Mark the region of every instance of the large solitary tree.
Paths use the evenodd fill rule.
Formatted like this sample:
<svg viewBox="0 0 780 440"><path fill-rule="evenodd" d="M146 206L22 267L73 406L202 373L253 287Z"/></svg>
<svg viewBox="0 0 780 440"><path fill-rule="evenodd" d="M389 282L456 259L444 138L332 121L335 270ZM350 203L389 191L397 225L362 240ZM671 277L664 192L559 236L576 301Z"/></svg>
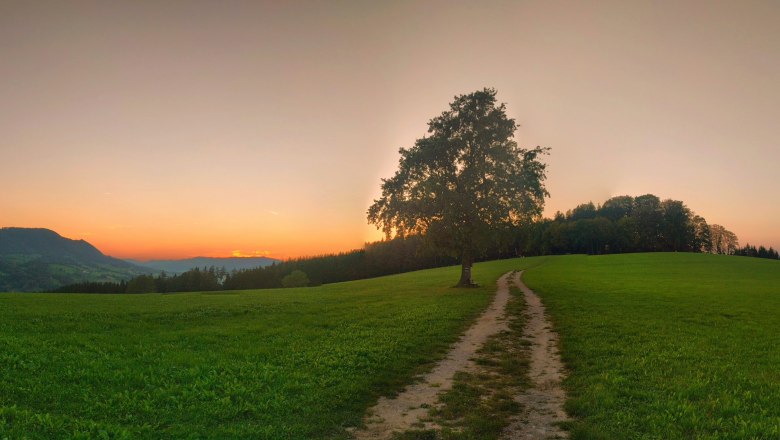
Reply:
<svg viewBox="0 0 780 440"><path fill-rule="evenodd" d="M472 266L476 258L490 246L499 242L509 229L541 216L545 196L549 195L544 185L546 165L539 159L549 148L521 149L513 139L518 124L506 115L505 104L496 104L496 89L487 89L456 97L447 111L429 121L429 135L417 140L410 149L400 148L399 168L393 177L382 180L382 196L370 206L367 213L368 221L382 229L387 237L423 234L435 248L462 259L462 271L458 286L473 286Z"/></svg>

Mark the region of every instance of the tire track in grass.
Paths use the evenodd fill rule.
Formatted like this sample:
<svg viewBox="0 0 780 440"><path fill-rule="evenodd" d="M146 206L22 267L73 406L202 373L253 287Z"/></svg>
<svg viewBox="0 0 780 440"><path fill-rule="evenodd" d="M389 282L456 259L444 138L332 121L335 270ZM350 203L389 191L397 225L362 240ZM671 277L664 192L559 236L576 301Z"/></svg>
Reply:
<svg viewBox="0 0 780 440"><path fill-rule="evenodd" d="M497 283L497 290L494 300L488 308L452 348L445 359L439 362L432 371L422 377L420 381L410 385L394 398L380 398L376 405L368 411L365 420L365 428L352 432L356 440L374 440L391 438L394 432L401 432L420 427L435 428L430 423L426 425L423 421L428 415L428 409L437 404L438 396L452 387L454 373L458 371L473 371L476 366L472 359L488 338L508 328L504 319L506 305L510 298L509 287L511 272L502 276Z"/></svg>
<svg viewBox="0 0 780 440"><path fill-rule="evenodd" d="M563 406L567 396L561 386L561 382L564 376L564 368L557 347L558 338L545 314L545 309L539 297L521 281L522 271L514 276L514 282L523 293L526 303L526 321L524 336L530 343L530 361L529 376L533 386L516 397L516 401L522 405L523 411L510 425L505 432L505 439L512 440L568 438L568 433L560 428L559 423L568 420Z"/></svg>

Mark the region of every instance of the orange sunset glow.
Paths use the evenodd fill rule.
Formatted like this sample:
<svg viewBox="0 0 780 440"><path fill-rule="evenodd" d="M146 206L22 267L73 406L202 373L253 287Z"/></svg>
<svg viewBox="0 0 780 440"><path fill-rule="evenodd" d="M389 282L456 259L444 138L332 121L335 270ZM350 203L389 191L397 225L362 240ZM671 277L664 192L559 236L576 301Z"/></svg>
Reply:
<svg viewBox="0 0 780 440"><path fill-rule="evenodd" d="M85 239L110 256L140 260L189 257L267 256L281 259L346 251L383 237L366 222L366 209L380 193L380 179L392 176L402 148L426 134L428 120L443 111L455 95L493 86L520 127L516 135L520 146L549 146L546 215L618 195L652 194L683 201L696 213L735 232L741 242L780 248L780 200L778 128L780 117L780 7L774 2L542 2L110 2L5 2L0 9L0 227L44 227L74 239Z"/></svg>

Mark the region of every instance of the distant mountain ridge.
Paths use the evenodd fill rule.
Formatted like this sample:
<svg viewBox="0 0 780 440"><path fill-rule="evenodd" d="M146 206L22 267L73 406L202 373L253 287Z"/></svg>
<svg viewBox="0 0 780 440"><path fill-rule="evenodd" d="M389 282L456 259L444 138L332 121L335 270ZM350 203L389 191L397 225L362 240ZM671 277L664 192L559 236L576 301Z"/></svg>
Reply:
<svg viewBox="0 0 780 440"><path fill-rule="evenodd" d="M194 258L175 260L153 260L144 262L133 260L125 260L131 263L140 266L169 273L182 273L194 268L214 267L219 268L224 268L229 272L234 270L251 269L268 266L281 261L272 258L264 257L232 257L222 258L196 257Z"/></svg>
<svg viewBox="0 0 780 440"><path fill-rule="evenodd" d="M86 281L105 282L117 282L153 271L106 255L86 241L68 239L49 229L39 228L0 227L0 292L15 291L31 291L52 290L63 285Z"/></svg>

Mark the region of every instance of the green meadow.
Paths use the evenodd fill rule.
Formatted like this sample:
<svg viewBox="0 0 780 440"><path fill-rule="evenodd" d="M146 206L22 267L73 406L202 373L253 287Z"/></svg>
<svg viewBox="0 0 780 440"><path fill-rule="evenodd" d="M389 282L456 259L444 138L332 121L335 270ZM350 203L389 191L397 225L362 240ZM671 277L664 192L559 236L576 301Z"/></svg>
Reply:
<svg viewBox="0 0 780 440"><path fill-rule="evenodd" d="M567 409L577 420L572 424L573 438L602 439L780 439L780 261L741 257L677 253L597 256L567 256L550 259L543 265L526 273L525 282L542 296L561 339L563 361L572 372L564 384L570 394Z"/></svg>
<svg viewBox="0 0 780 440"><path fill-rule="evenodd" d="M514 260L478 266L477 280L485 286L477 289L451 289L460 274L457 267L310 288L159 295L0 294L0 438L262 438L266 439L347 438L346 427L358 425L366 409L380 396L399 390L418 373L431 365L490 302L498 276L525 263Z"/></svg>
<svg viewBox="0 0 780 440"><path fill-rule="evenodd" d="M346 428L358 425L365 411L380 395L393 394L436 361L489 303L498 277L509 270L527 269L523 280L541 295L561 339L562 356L569 370L567 410L575 417L569 424L573 438L602 439L780 439L780 262L754 258L669 253L598 256L569 256L507 260L477 264L475 274L481 289L454 289L460 268L452 267L311 288L157 295L0 294L0 438L263 438L268 439L349 438Z"/></svg>

